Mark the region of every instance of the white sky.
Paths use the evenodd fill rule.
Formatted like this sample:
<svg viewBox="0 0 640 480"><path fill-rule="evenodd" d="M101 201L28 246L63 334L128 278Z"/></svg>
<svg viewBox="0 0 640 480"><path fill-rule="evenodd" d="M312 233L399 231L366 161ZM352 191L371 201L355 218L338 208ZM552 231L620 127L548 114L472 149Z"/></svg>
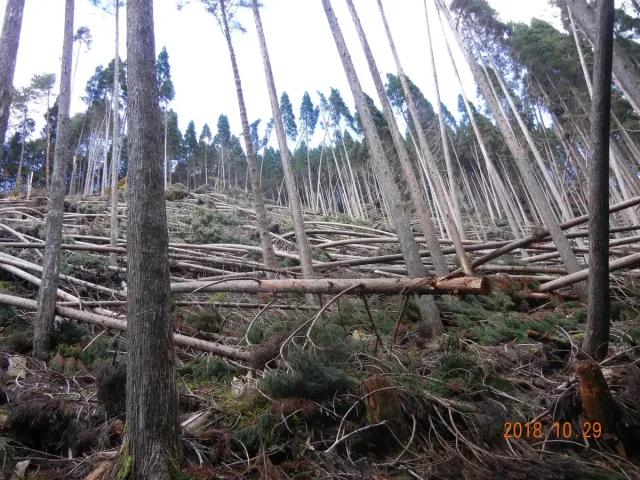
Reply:
<svg viewBox="0 0 640 480"><path fill-rule="evenodd" d="M179 114L179 125L183 132L189 121L194 119L198 135L206 121L214 133L218 115L228 114L233 133L241 134L238 105L226 43L213 17L205 12L199 0L194 0L178 12L175 0L155 0L156 50L167 47L176 94L175 100L170 106ZM263 0L262 19L278 92L288 91L297 117L304 90L309 91L314 104L318 104L317 89L329 96L329 87L338 88L349 105L353 106L353 99L320 0ZM65 0L26 0L26 4L14 83L18 87L28 84L32 74L54 72L59 78ZM385 0L384 5L405 71L432 102L434 97L426 45L425 23L422 0ZM76 0L74 31L81 26L89 26L93 37L93 45L90 51L82 50L73 90L72 114L86 109L81 99L87 82L98 64L106 65L114 56L114 17L91 5L90 0ZM262 128L271 115L262 62L252 12L248 10L241 13L238 18L247 30L246 34L234 33L234 43L250 122L262 118ZM355 0L356 5L380 70L386 81L386 72L396 72L375 0ZM442 100L455 115L457 107L458 85L452 72L432 0L429 0L432 29ZM528 23L533 16L557 23L557 12L544 0L488 0L504 19ZM343 0L332 0L364 90L374 99L376 92L350 16ZM126 15L123 10L121 17L121 58L126 58ZM475 87L469 71L461 67L467 93L475 99ZM45 122L39 113L36 118L39 128ZM0 12L4 12L6 0L0 0Z"/></svg>

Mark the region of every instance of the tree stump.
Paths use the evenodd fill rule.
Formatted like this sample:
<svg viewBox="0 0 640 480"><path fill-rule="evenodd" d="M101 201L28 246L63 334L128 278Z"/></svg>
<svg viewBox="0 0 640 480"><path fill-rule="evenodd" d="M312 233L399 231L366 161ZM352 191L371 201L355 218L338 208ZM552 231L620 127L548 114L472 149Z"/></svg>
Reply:
<svg viewBox="0 0 640 480"><path fill-rule="evenodd" d="M626 457L625 450L620 438L617 425L619 416L618 406L614 400L605 378L597 362L590 360L576 362L573 367L580 384L580 393L582 404L583 417L592 424L599 423L603 431L602 440L614 447L622 457Z"/></svg>
<svg viewBox="0 0 640 480"><path fill-rule="evenodd" d="M386 377L380 376L372 376L363 382L364 392L368 395L365 400L366 405L367 419L370 425L385 421L400 442L406 442L410 430L405 420L400 399L396 389L389 389L393 386Z"/></svg>

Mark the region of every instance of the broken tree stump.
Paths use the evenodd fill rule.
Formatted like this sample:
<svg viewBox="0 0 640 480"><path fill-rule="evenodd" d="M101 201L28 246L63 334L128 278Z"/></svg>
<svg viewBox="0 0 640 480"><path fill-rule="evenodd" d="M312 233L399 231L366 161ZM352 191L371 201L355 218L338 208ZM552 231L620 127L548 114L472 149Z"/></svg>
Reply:
<svg viewBox="0 0 640 480"><path fill-rule="evenodd" d="M619 415L619 410L603 374L597 362L591 360L577 361L574 365L574 370L580 384L580 395L582 403L582 410L584 418L593 425L599 422L603 434L602 438L605 442L609 440L621 456L626 457L624 446L620 440L617 426Z"/></svg>
<svg viewBox="0 0 640 480"><path fill-rule="evenodd" d="M363 386L366 397L365 399L367 420L370 425L385 422L393 432L400 442L406 442L409 434L410 430L405 420L402 408L402 404L397 391L386 377L382 376L373 376L368 378L363 382Z"/></svg>

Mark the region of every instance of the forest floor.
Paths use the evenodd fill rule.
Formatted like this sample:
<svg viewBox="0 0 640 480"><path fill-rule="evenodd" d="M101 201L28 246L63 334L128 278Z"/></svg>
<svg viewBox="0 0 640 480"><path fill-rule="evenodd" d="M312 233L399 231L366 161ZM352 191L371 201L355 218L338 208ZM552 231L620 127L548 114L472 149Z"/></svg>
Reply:
<svg viewBox="0 0 640 480"><path fill-rule="evenodd" d="M280 296L201 292L174 295L174 332L214 345L228 345L229 355L217 356L205 351L179 346L175 350L186 470L175 479L498 479L640 479L640 324L637 307L640 297L633 275L615 277L610 354L598 366L606 381L602 391L611 391L609 426L592 420L581 374L575 370L586 319L586 308L571 298L571 290L545 298L528 295L539 283L537 276L489 275L493 286L491 295L437 298L447 333L436 340L420 318L412 299L397 295L342 296L322 311L297 293ZM47 363L30 357L34 313L28 308L3 304L0 308L0 474L9 479L108 479L121 446L125 419L126 333L57 316L53 350ZM253 215L247 198L209 193L191 194L175 188L168 193L172 283L239 273L241 279L257 274L261 260ZM103 315L125 312L124 254L119 253L119 267L108 263L108 203L102 199L74 197L66 201L62 291L82 301L82 310ZM41 250L27 245L43 241L46 200L0 199L0 244L0 266L0 295L34 300L38 291L33 279L20 273L30 268L35 280ZM308 225L313 245L384 228L377 225L308 216L307 220L335 223ZM286 210L270 209L282 276L294 276L297 263ZM400 252L397 243L314 249L314 260L324 262ZM335 278L372 278L384 273L384 265L317 270L320 276ZM520 265L513 257L495 260L492 265ZM197 249L203 245L218 245L217 250Z"/></svg>

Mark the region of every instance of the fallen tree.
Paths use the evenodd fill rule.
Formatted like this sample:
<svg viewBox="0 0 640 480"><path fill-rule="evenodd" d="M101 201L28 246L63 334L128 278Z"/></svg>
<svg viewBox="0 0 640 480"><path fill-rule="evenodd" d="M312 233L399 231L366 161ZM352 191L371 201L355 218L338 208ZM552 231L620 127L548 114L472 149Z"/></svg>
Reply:
<svg viewBox="0 0 640 480"><path fill-rule="evenodd" d="M549 231L546 229L540 229L533 234L527 237L513 241L507 245L503 246L488 254L475 260L472 264L473 268L483 265L494 259L506 254L514 250L525 247L533 243L544 240L549 235ZM612 205L609 209L610 214L618 212L635 206L640 205L640 197L636 197L627 201ZM587 223L589 220L588 215L582 215L559 225L563 231L573 227Z"/></svg>
<svg viewBox="0 0 640 480"><path fill-rule="evenodd" d="M347 289L354 294L407 294L438 295L442 294L455 295L461 294L478 295L488 295L491 291L491 285L489 279L484 277L467 277L463 276L454 278L438 278L434 277L416 278L353 279L286 279L282 280L266 279L254 279L204 282L199 281L171 283L171 293L224 292L249 293L265 293L269 292L311 294L337 294Z"/></svg>
<svg viewBox="0 0 640 480"><path fill-rule="evenodd" d="M547 292L574 284L587 279L589 271L588 268L580 271L540 285L537 290L539 292ZM613 272L619 270L629 268L633 268L640 265L640 253L637 253L609 262L609 272Z"/></svg>
<svg viewBox="0 0 640 480"><path fill-rule="evenodd" d="M179 334L174 334L174 343L179 346L183 347L192 348L232 359L243 361L248 361L251 357L250 352L243 351L232 347L217 344ZM127 321L115 319L92 313L80 311L72 308L56 306L56 314L62 317L101 327L107 329L112 329L122 331L127 331ZM37 310L37 301L4 294L0 294L0 304L15 306L33 311Z"/></svg>

